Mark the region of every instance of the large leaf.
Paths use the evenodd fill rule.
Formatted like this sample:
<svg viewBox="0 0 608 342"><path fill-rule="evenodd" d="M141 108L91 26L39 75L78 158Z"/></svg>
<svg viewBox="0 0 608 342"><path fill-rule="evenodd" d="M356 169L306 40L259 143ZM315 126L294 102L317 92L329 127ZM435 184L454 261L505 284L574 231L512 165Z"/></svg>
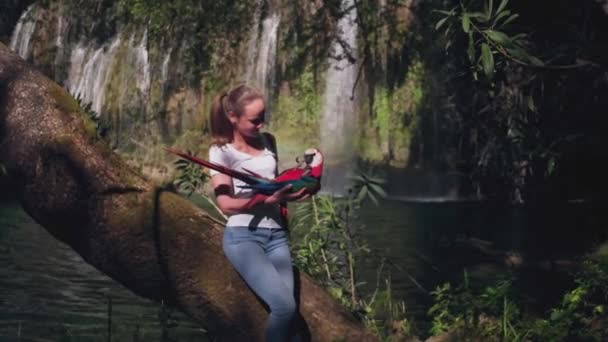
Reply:
<svg viewBox="0 0 608 342"><path fill-rule="evenodd" d="M470 17L466 14L468 13L464 13L461 19L463 31L466 33L469 33L470 31L471 22L470 21Z"/></svg>
<svg viewBox="0 0 608 342"><path fill-rule="evenodd" d="M488 19L492 17L493 7L493 0L489 0L487 4L486 2L486 15Z"/></svg>
<svg viewBox="0 0 608 342"><path fill-rule="evenodd" d="M529 58L529 56L527 52L521 48L516 46L515 47L509 48L506 49L507 53L513 57L520 60L528 60Z"/></svg>
<svg viewBox="0 0 608 342"><path fill-rule="evenodd" d="M387 195L383 188L377 184L372 183L369 185L371 192L372 192L383 198L387 196Z"/></svg>
<svg viewBox="0 0 608 342"><path fill-rule="evenodd" d="M447 20L448 18L449 20L449 17L445 17L440 20L439 20L435 26L435 30L439 30Z"/></svg>
<svg viewBox="0 0 608 342"><path fill-rule="evenodd" d="M510 38L504 33L500 31L492 30L486 30L485 33L492 41L499 45L507 47L512 45L512 42Z"/></svg>
<svg viewBox="0 0 608 342"><path fill-rule="evenodd" d="M501 13L502 10L507 6L508 2L508 0L502 0L502 1L496 11L496 13Z"/></svg>
<svg viewBox="0 0 608 342"><path fill-rule="evenodd" d="M472 34L469 34L468 43L468 47L467 52L469 59L469 60L471 63L475 63L476 57L476 51L474 41Z"/></svg>
<svg viewBox="0 0 608 342"><path fill-rule="evenodd" d="M506 26L507 25L514 20L520 16L517 14L513 14L502 23L502 26Z"/></svg>
<svg viewBox="0 0 608 342"><path fill-rule="evenodd" d="M487 78L491 79L493 77L494 69L494 61L492 53L490 48L488 44L484 43L482 43L481 50L481 61L483 70Z"/></svg>
<svg viewBox="0 0 608 342"><path fill-rule="evenodd" d="M468 13L467 13L469 17L477 19L482 22L487 22L488 20L487 15L481 12L470 12Z"/></svg>
<svg viewBox="0 0 608 342"><path fill-rule="evenodd" d="M497 16L495 18L493 22L493 26L496 26L499 22L500 20L506 16L511 14L511 11L507 10L504 11L500 12L499 12Z"/></svg>

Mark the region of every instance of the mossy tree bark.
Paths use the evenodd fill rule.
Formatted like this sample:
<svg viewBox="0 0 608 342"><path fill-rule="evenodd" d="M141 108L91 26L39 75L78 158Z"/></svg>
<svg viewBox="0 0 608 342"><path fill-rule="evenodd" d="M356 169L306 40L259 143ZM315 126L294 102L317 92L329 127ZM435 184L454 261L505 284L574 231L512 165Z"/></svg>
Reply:
<svg viewBox="0 0 608 342"><path fill-rule="evenodd" d="M163 191L130 168L103 142L96 137L94 126L71 96L58 85L31 67L0 43L0 160L16 188L19 200L26 212L54 236L69 245L89 263L141 296L155 300L163 299L184 311L221 340L236 341L263 340L263 327L267 313L263 305L247 287L225 258L221 248L222 227L206 213L174 193ZM376 339L320 287L304 274L298 274L300 311L313 341L349 340L354 341L371 341Z"/></svg>

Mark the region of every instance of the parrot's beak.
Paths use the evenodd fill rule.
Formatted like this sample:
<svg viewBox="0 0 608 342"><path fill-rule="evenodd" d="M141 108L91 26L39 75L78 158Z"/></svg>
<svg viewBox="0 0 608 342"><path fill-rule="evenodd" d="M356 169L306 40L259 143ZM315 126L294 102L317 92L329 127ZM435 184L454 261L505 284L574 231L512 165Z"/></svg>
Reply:
<svg viewBox="0 0 608 342"><path fill-rule="evenodd" d="M306 165L310 165L312 162L315 154L304 154L304 160L306 164Z"/></svg>
<svg viewBox="0 0 608 342"><path fill-rule="evenodd" d="M296 162L299 164L304 164L308 166L311 164L315 155L316 154L303 154L305 155L297 156L296 158Z"/></svg>

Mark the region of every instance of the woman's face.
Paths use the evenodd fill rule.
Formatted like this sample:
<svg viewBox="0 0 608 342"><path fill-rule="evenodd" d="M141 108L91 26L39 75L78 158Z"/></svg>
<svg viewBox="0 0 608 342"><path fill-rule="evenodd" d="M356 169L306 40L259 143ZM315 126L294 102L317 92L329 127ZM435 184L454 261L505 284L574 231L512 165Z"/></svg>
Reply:
<svg viewBox="0 0 608 342"><path fill-rule="evenodd" d="M236 132L245 137L257 137L264 125L265 117L265 107L263 99L256 99L244 106L242 115L238 117L235 115L231 116L231 121Z"/></svg>

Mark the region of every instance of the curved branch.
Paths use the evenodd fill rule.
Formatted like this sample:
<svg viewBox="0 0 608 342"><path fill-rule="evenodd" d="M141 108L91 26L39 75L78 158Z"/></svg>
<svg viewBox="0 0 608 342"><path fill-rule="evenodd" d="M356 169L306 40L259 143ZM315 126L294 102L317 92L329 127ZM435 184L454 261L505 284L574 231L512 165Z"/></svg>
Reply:
<svg viewBox="0 0 608 342"><path fill-rule="evenodd" d="M172 304L196 320L220 341L263 341L266 309L241 279L224 256L221 247L222 227L206 213L178 195L158 188L126 164L102 141L96 137L94 127L75 100L56 84L31 67L0 42L0 161L15 184L18 198L27 213L54 236L69 245L89 263L140 296ZM353 341L377 341L376 337L371 334L320 287L305 275L297 272L299 309L311 338L316 341L348 340Z"/></svg>

